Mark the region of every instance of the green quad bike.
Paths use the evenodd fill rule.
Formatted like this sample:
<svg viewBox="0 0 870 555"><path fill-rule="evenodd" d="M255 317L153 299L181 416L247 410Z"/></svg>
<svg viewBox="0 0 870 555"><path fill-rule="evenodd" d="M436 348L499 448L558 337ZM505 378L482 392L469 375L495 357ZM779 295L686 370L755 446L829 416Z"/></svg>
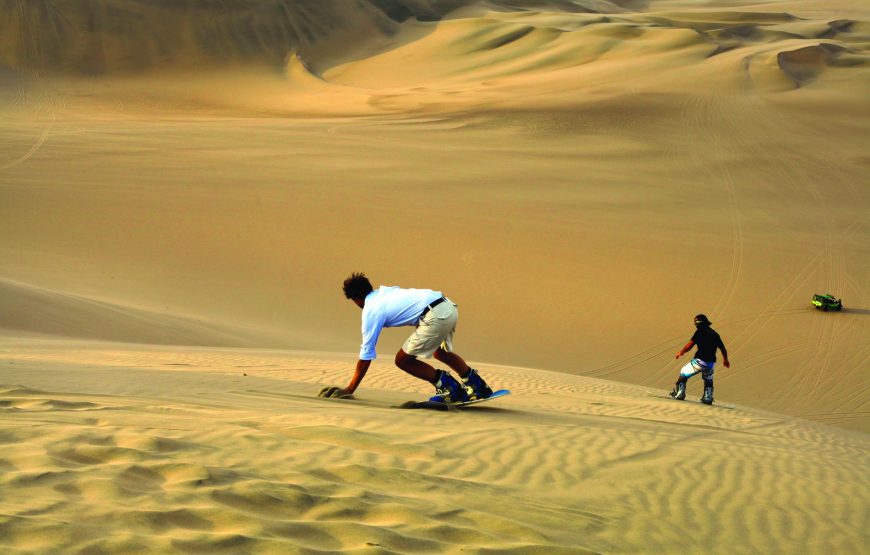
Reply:
<svg viewBox="0 0 870 555"><path fill-rule="evenodd" d="M833 295L829 294L822 295L816 294L812 298L812 303L817 310L827 311L832 310L841 311L843 307L841 299L836 299Z"/></svg>

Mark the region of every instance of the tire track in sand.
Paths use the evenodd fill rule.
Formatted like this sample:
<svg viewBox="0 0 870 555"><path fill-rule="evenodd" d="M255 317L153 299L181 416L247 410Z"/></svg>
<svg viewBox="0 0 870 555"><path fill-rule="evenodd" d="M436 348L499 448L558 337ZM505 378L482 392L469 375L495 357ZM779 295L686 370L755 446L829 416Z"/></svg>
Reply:
<svg viewBox="0 0 870 555"><path fill-rule="evenodd" d="M730 144L722 130L722 124L729 120L724 106L727 96L720 94L709 93L699 96L690 96L683 102L679 118L682 131L681 136L687 139L673 149L674 153L685 153L689 159L688 164L697 168L698 175L707 176L712 183L722 185L727 195L730 219L732 254L729 274L724 287L712 311L713 314L722 314L730 304L738 288L744 263L744 227L737 196L735 181L727 162L727 148ZM656 381L667 371L671 369L670 360L641 383L646 383L651 379ZM662 353L657 352L651 356L641 360L637 364L647 361ZM713 168L706 153L713 152Z"/></svg>
<svg viewBox="0 0 870 555"><path fill-rule="evenodd" d="M0 165L0 171L8 169L29 160L39 151L53 131L57 122L57 114L64 110L65 104L60 96L50 91L29 91L25 89L19 89L14 100L14 106L16 110L25 114L31 112L40 119L48 119L47 123L34 143L19 157Z"/></svg>
<svg viewBox="0 0 870 555"><path fill-rule="evenodd" d="M54 118L48 125L45 129L44 129L39 137L26 153L17 159L0 166L0 171L8 169L14 166L27 161L41 148L50 134L55 124Z"/></svg>
<svg viewBox="0 0 870 555"><path fill-rule="evenodd" d="M711 311L715 314L722 314L730 304L739 286L744 263L744 225L738 199L736 183L727 161L733 142L730 137L738 134L739 128L733 121L734 104L733 96L720 93L708 93L698 96L691 96L683 103L680 116L682 131L681 136L686 137L686 150L701 175L706 175L712 183L723 188L727 197L731 228L731 238L732 254L728 278L718 300Z"/></svg>
<svg viewBox="0 0 870 555"><path fill-rule="evenodd" d="M770 185L774 192L786 199L802 194L812 201L813 211L807 211L807 217L821 222L823 243L820 253L813 261L816 271L816 287L839 291L850 280L846 264L847 257L841 245L844 240L850 238L864 225L860 222L838 229L833 208L814 176L824 176L826 182L832 181L852 193L856 191L845 172L842 157L834 163L825 156L808 156L804 153L796 153L782 137L809 135L814 131L799 120L786 118L773 106L761 97L753 97L749 102L759 131L765 136L758 146L757 153L764 161L764 167L774 169L781 178ZM853 330L845 337L842 318L827 318L821 326L813 325L813 331L806 344L806 351L796 372L801 378L797 386L799 394L806 394L817 400L820 390L826 397L832 393L831 380L835 380L834 385L840 381L831 367L837 349L835 341L842 345L858 330L846 323ZM864 198L853 194L851 200L865 205Z"/></svg>

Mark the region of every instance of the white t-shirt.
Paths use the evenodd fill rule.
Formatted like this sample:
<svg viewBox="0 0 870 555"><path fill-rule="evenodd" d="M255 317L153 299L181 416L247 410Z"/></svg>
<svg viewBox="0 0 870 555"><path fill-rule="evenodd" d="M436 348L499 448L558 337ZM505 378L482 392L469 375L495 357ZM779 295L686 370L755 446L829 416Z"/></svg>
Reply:
<svg viewBox="0 0 870 555"><path fill-rule="evenodd" d="M375 348L381 331L384 327L396 327L416 324L427 305L442 297L441 292L426 289L405 289L393 286L382 286L366 296L364 306L362 310L362 342L359 356L360 360L373 360L377 357Z"/></svg>

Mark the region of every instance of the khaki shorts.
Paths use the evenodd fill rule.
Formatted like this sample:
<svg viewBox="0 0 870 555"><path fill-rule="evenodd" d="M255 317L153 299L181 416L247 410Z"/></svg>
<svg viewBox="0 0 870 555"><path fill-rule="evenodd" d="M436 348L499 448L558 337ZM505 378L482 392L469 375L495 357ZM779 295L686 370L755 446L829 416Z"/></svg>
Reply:
<svg viewBox="0 0 870 555"><path fill-rule="evenodd" d="M402 349L406 354L429 359L439 347L448 352L452 352L454 335L458 318L458 306L448 299L428 311L418 324L414 331L403 345Z"/></svg>

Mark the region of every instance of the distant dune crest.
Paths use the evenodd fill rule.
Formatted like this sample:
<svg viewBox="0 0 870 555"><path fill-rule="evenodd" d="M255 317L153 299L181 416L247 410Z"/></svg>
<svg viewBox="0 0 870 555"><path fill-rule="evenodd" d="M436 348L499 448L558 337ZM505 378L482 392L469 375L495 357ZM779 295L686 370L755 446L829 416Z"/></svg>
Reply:
<svg viewBox="0 0 870 555"><path fill-rule="evenodd" d="M617 3L554 1L541 3L514 1L479 2L470 0L362 0L353 2L345 0L170 0L154 1L132 0L121 3L108 0L86 0L74 3L49 0L1 0L0 5L0 64L20 70L50 73L95 74L144 71L169 67L182 68L204 68L243 63L281 68L290 52L300 52L311 60L324 53L332 55L329 43L338 43L337 49L347 51L347 46L395 34L399 23L412 18L424 21L433 21L460 7L478 4L497 9L519 9L536 4L555 9L591 11L583 4L612 6L618 9Z"/></svg>
<svg viewBox="0 0 870 555"><path fill-rule="evenodd" d="M50 1L17 2L5 0L0 14L0 62L13 68L37 72L99 74L114 72L151 70L167 67L189 67L218 66L235 63L251 63L280 67L287 53L325 40L337 32L362 34L389 33L394 31L395 22L372 2L262 1L239 0L231 2L188 0L154 2L134 1L120 3L103 0L90 0L74 3L58 3Z"/></svg>
<svg viewBox="0 0 870 555"><path fill-rule="evenodd" d="M237 69L287 77L306 95L307 111L330 111L338 95L347 96L351 89L362 91L392 89L386 98L363 98L368 92L351 93L352 113L368 106L380 111L406 111L444 103L442 94L427 98L431 91L461 91L479 97L480 89L492 90L493 83L512 88L512 96L522 97L514 85L527 78L537 90L542 84L535 76L546 75L554 91L593 86L599 81L620 81L630 89L647 88L651 78L680 90L702 75L710 86L745 86L774 92L791 90L813 83L832 69L867 65L866 42L870 28L864 20L803 17L789 12L796 5L785 3L770 11L738 7L725 2L707 2L702 9L689 2L574 0L527 1L523 0L229 0L128 1L90 0L75 2L0 0L0 68L38 76L121 76L172 72L188 76ZM235 105L235 98L209 99L215 87L206 87L193 104ZM337 85L323 105L312 105L310 91L323 91L324 84ZM394 94L401 89L409 99L396 102ZM573 94L549 103L572 103ZM249 82L246 97L256 96L253 84ZM555 76L567 85L556 85ZM272 105L259 110L276 111ZM672 77L659 79L667 71Z"/></svg>

